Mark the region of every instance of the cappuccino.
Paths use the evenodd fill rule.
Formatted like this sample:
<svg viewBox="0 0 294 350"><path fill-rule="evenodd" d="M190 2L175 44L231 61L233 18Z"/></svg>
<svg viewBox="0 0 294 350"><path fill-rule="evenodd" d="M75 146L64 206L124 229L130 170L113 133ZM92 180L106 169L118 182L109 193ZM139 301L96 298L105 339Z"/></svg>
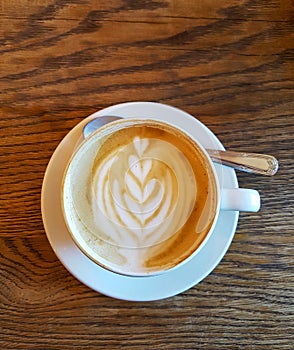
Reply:
<svg viewBox="0 0 294 350"><path fill-rule="evenodd" d="M206 238L215 222L218 209L217 186L212 166L200 146L185 133L172 125L155 120L125 119L107 125L97 131L82 143L71 159L64 176L62 188L62 203L65 220L73 239L83 252L96 263L115 272L135 276L141 276L160 273L175 267L193 255Z"/></svg>

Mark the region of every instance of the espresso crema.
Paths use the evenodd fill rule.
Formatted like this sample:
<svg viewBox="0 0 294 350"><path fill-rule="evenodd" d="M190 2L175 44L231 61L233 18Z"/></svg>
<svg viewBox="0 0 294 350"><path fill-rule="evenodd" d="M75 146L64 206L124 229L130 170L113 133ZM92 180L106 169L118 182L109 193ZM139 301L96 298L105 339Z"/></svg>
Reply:
<svg viewBox="0 0 294 350"><path fill-rule="evenodd" d="M165 123L147 120L124 120L105 126L84 142L73 157L68 167L64 178L62 194L64 214L67 225L75 241L85 254L102 266L119 273L134 275L143 275L161 272L176 266L192 254L203 241L213 224L216 213L216 186L211 166L197 145L184 133Z"/></svg>

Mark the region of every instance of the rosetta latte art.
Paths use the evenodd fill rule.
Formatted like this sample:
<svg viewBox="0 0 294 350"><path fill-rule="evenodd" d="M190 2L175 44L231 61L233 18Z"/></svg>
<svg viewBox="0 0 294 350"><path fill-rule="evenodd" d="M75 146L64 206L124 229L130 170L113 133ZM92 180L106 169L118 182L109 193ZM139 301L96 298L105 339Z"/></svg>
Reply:
<svg viewBox="0 0 294 350"><path fill-rule="evenodd" d="M167 240L183 226L190 216L195 203L197 189L193 169L183 153L170 143L160 139L135 137L130 143L114 150L93 167L91 183L91 203L96 229L91 231L99 238L115 246L127 248L142 248L153 246Z"/></svg>

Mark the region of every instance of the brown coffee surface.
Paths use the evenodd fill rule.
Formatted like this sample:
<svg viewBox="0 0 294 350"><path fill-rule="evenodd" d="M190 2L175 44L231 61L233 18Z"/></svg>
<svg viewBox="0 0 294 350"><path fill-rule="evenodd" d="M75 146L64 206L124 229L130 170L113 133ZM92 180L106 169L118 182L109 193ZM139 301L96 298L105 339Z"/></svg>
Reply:
<svg viewBox="0 0 294 350"><path fill-rule="evenodd" d="M99 263L106 267L122 273L138 274L155 273L174 267L191 255L202 243L213 225L217 206L217 191L212 168L201 150L193 140L184 133L167 124L153 121L128 120L130 121L117 122L92 136L78 151L68 168L69 180L64 183L65 201L72 201L72 206L65 208L69 228L78 244L86 254Z"/></svg>

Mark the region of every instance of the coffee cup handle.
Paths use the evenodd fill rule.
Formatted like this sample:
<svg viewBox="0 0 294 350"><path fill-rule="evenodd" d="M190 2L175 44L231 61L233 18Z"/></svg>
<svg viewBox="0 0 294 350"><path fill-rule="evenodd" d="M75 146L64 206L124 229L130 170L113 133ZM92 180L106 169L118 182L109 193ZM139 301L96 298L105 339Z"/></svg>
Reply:
<svg viewBox="0 0 294 350"><path fill-rule="evenodd" d="M260 196L258 191L252 189L236 188L226 188L221 190L221 198L220 209L223 210L244 211L251 212L255 212L259 211L260 207Z"/></svg>

